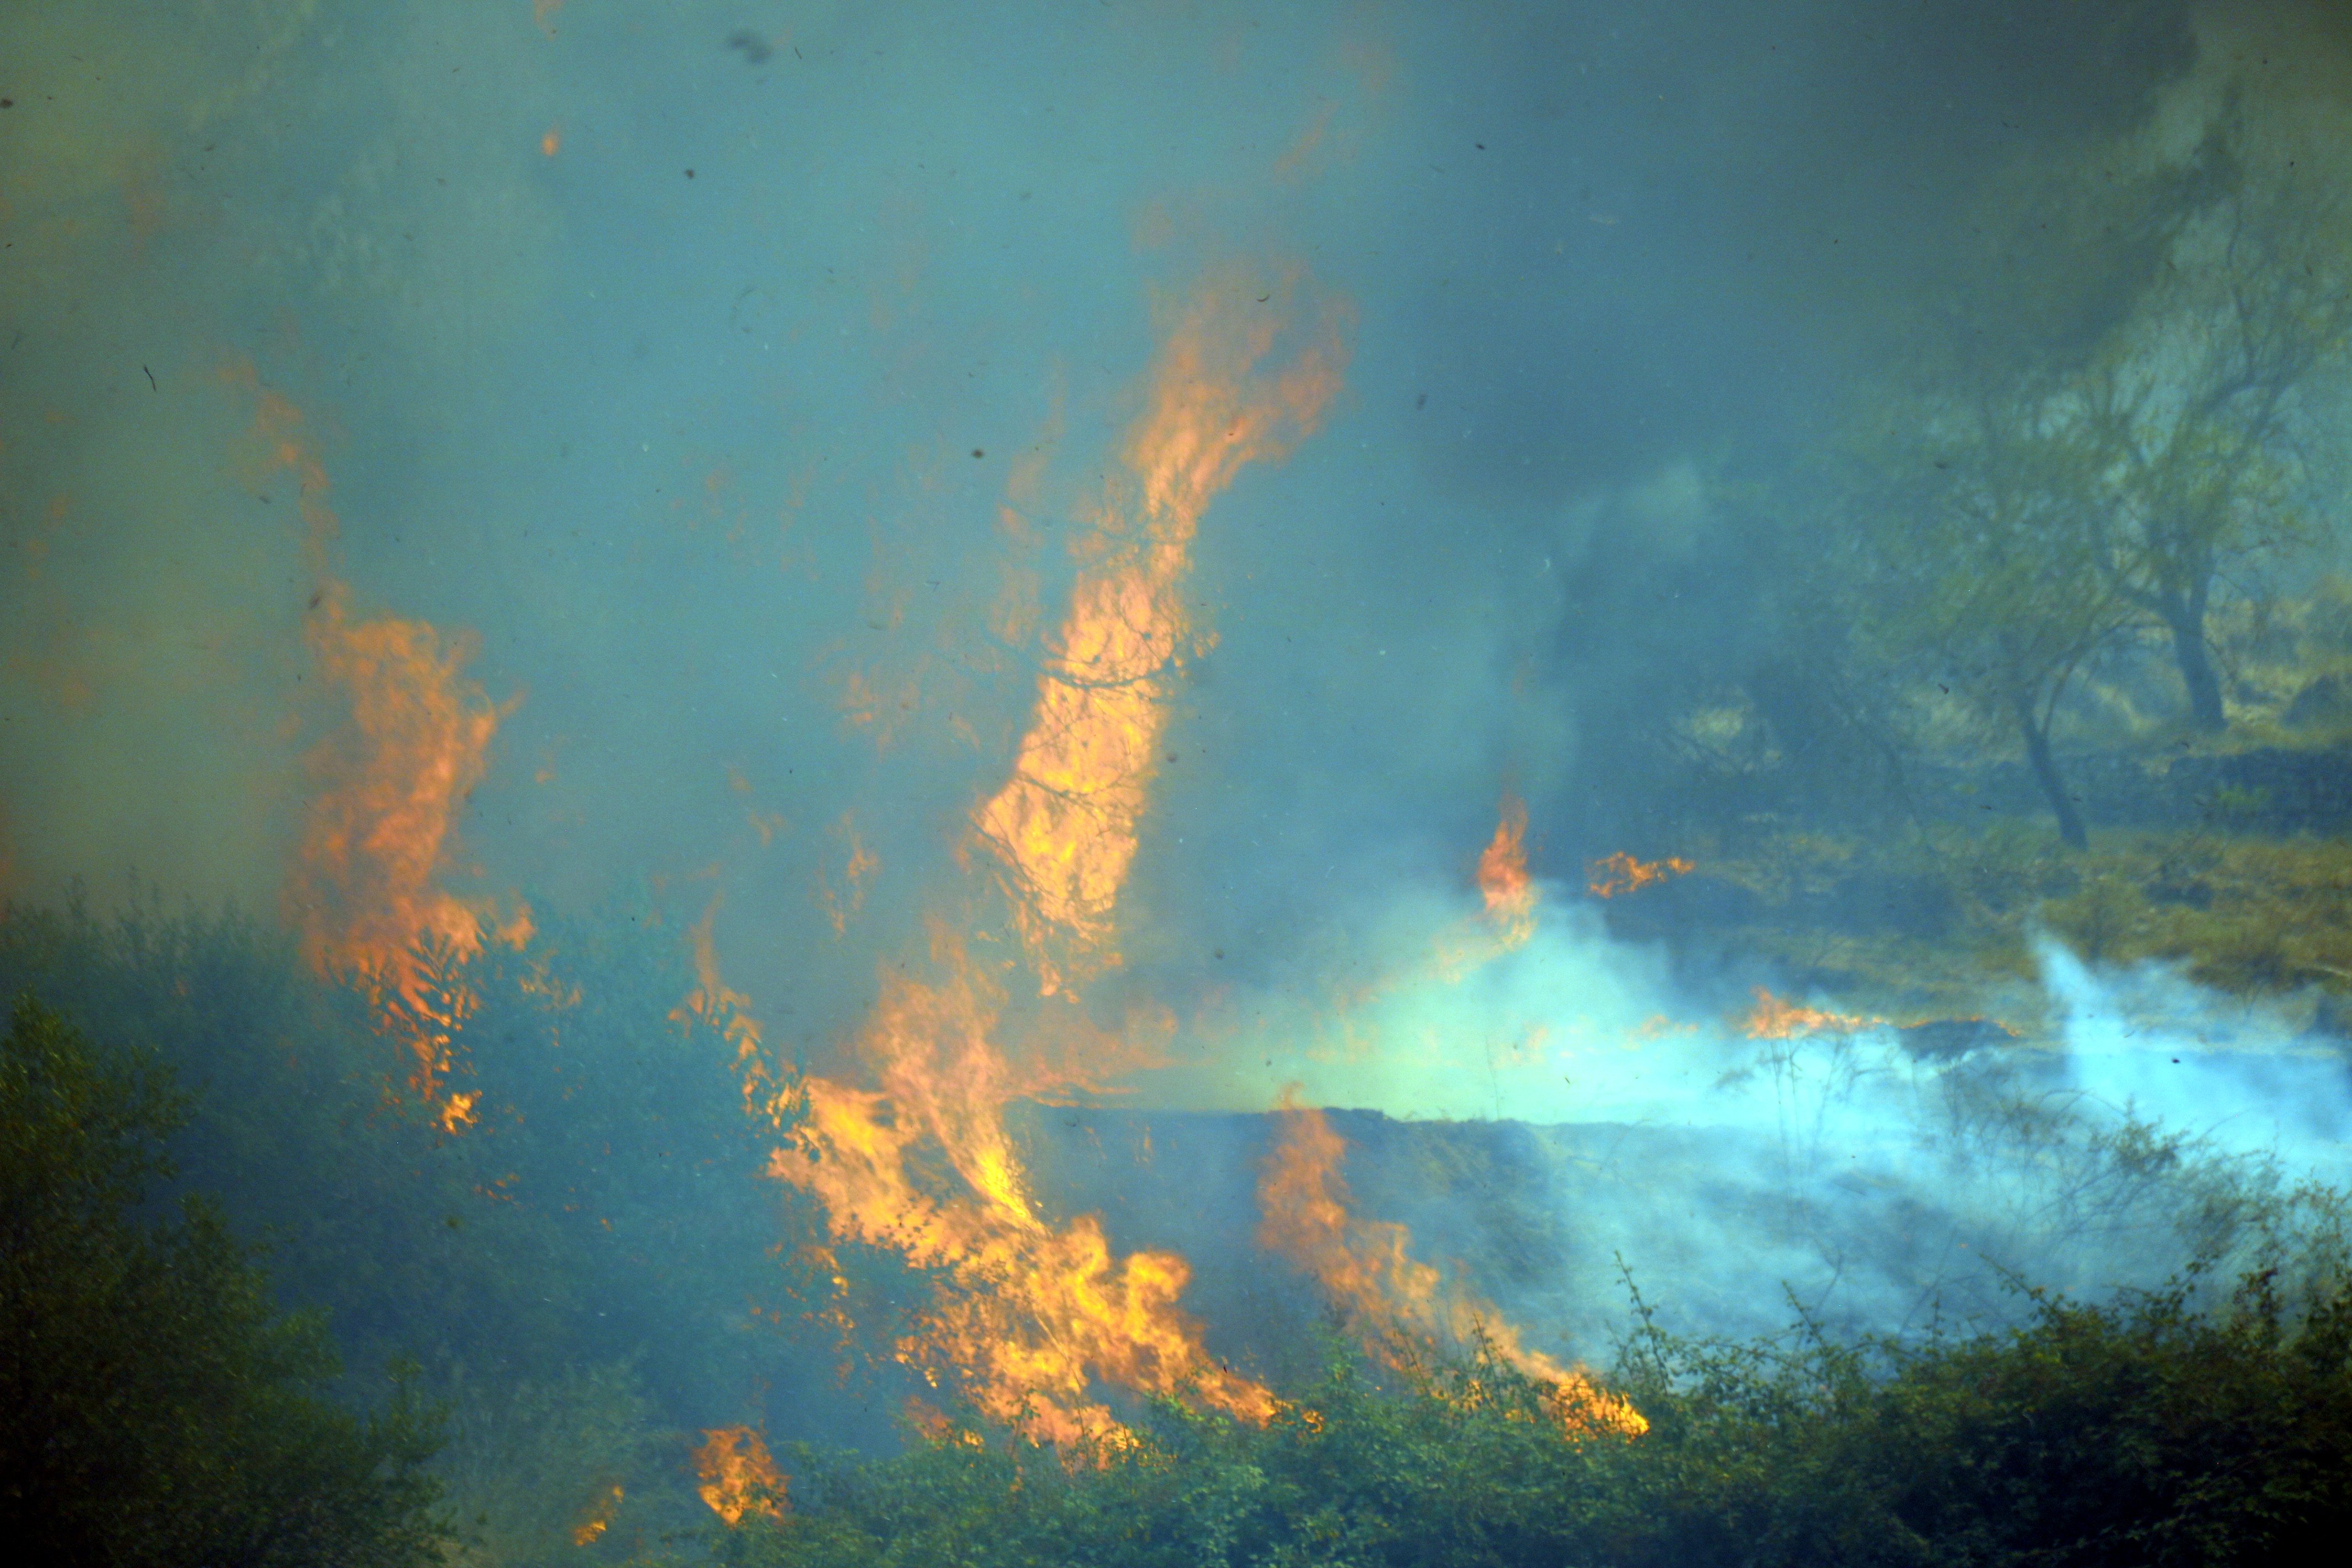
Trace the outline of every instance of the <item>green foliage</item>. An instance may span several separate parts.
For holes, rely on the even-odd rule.
[[[608,1555],[696,1516],[680,1433],[760,1417],[745,1400],[837,1404],[830,1333],[800,1319],[777,1250],[797,1211],[761,1170],[777,1130],[747,1115],[733,1047],[714,1022],[680,1006],[696,983],[673,932],[625,916],[546,920],[524,952],[496,945],[442,976],[467,992],[469,1012],[453,1044],[452,1088],[477,1095],[475,1125],[452,1133],[405,1087],[413,1063],[403,1042],[381,1032],[364,994],[311,977],[282,934],[236,914],[168,913],[147,902],[107,921],[82,910],[11,910],[0,922],[0,988],[33,987],[104,1037],[129,1042],[197,1088],[173,1144],[181,1180],[215,1193],[239,1227],[269,1237],[273,1281],[287,1300],[324,1307],[348,1365],[414,1358],[421,1388],[451,1405],[459,1440],[436,1468],[454,1484],[469,1562],[525,1562],[566,1554],[600,1485],[626,1490],[589,1556]]]
[[[866,1466],[796,1454],[790,1515],[719,1539],[723,1562],[801,1568],[1028,1568],[1051,1562],[1113,1568],[1326,1563],[1424,1568],[1606,1563],[1617,1568],[2253,1563],[2352,1523],[2352,1296],[2334,1292],[2299,1319],[2255,1275],[2229,1312],[2200,1317],[2179,1289],[2104,1310],[2038,1296],[2023,1326],[1984,1336],[1840,1345],[1810,1330],[1767,1344],[1680,1342],[1647,1323],[1628,1344],[1619,1381],[1652,1423],[1642,1436],[1570,1433],[1549,1418],[1538,1392],[1487,1356],[1381,1380],[1345,1356],[1264,1429],[1166,1408],[1134,1447],[1059,1456],[951,1428],[904,1458]]]
[[[188,1179],[219,1194],[231,1215],[272,1237],[278,1283],[294,1298],[327,1306],[351,1361],[414,1356],[437,1382],[462,1367],[496,1365],[541,1383],[650,1349],[646,1377],[677,1401],[730,1398],[755,1380],[750,1307],[779,1293],[774,1190],[757,1177],[766,1148],[744,1110],[730,1045],[678,1005],[695,984],[669,932],[648,934],[625,921],[546,921],[527,955],[494,946],[454,977],[472,994],[471,1013],[455,1043],[454,1087],[478,1094],[476,1125],[454,1135],[404,1088],[412,1065],[404,1043],[379,1032],[362,996],[309,976],[285,937],[238,915],[167,914],[149,905],[103,921],[81,910],[12,910],[0,926],[0,984],[34,987],[106,1037],[138,1043],[203,1091],[175,1149]]]
[[[2188,1309],[2186,1288],[2105,1310],[2038,1296],[2033,1320],[2014,1331],[1960,1340],[1844,1348],[1806,1335],[1790,1347],[1690,1347],[1658,1340],[1635,1356],[1628,1387],[1652,1414],[1661,1470],[1662,1552],[1631,1561],[1916,1563],[2263,1562],[2285,1543],[2340,1526],[2352,1508],[2352,1356],[2344,1328],[2352,1301],[2338,1290],[2291,1324],[2262,1276],[2252,1277],[2231,1312],[2203,1317]]]
[[[188,1195],[175,1218],[142,1223],[135,1215],[148,1184],[171,1173],[161,1143],[186,1120],[188,1103],[152,1058],[109,1059],[29,996],[17,1005],[0,1057],[0,1537],[30,1562],[404,1564],[435,1561],[434,1486],[421,1468],[438,1439],[404,1388],[376,1415],[362,1420],[320,1396],[338,1366],[320,1319],[278,1312],[263,1277],[209,1201]]]
[[[792,1511],[779,1523],[750,1521],[720,1543],[724,1561],[825,1568],[864,1563],[1007,1565],[1065,1563],[1192,1568],[1198,1564],[1341,1563],[1432,1565],[1558,1561],[1589,1524],[1574,1503],[1574,1479],[1622,1440],[1563,1441],[1538,1391],[1493,1361],[1422,1368],[1391,1386],[1335,1349],[1324,1376],[1263,1429],[1164,1405],[1133,1444],[1055,1454],[956,1426],[899,1458],[865,1467],[798,1448],[790,1459]]]

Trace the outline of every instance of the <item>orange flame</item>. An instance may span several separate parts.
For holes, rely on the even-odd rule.
[[[730,1527],[737,1526],[747,1513],[769,1519],[782,1518],[787,1482],[775,1465],[760,1433],[741,1426],[705,1431],[706,1442],[693,1451],[692,1458],[700,1484],[697,1490],[703,1501]]]
[[[1475,879],[1484,901],[1484,921],[1466,919],[1449,924],[1436,938],[1429,963],[1437,977],[1450,984],[1458,982],[1482,966],[1525,945],[1533,935],[1539,891],[1527,870],[1525,843],[1527,815],[1524,802],[1507,791],[1503,795],[1495,835],[1480,854]],[[1417,965],[1407,972],[1380,976],[1360,989],[1353,1000],[1359,1004],[1424,973]]]
[[[368,986],[382,1027],[404,1039],[416,1060],[409,1085],[453,1132],[474,1121],[478,1095],[446,1093],[454,1039],[478,1003],[460,978],[463,967],[490,933],[520,949],[532,934],[527,909],[500,923],[493,908],[459,900],[437,886],[455,858],[457,818],[487,770],[487,750],[505,713],[463,669],[476,646],[470,635],[446,637],[429,624],[387,617],[354,622],[349,611],[350,590],[326,572],[329,548],[339,529],[323,460],[296,406],[260,387],[249,364],[226,371],[225,380],[255,392],[259,478],[289,472],[297,482],[305,554],[316,579],[305,633],[321,686],[349,703],[349,720],[311,750],[308,765],[319,787],[308,807],[284,898],[308,960],[320,973],[358,977]]]
[[[1588,889],[1591,895],[1606,900],[1693,870],[1693,862],[1676,857],[1655,862],[1643,862],[1622,850],[1591,863]]]
[[[712,929],[721,900],[715,896],[701,919],[690,931],[698,985],[670,1015],[671,1022],[682,1024],[695,1017],[719,1032],[733,1049],[746,1112],[782,1128],[796,1106],[794,1084],[764,1050],[762,1024],[750,1013],[750,998],[724,984],[719,973]]]
[[[818,899],[836,936],[845,934],[848,922],[862,911],[871,879],[882,868],[879,857],[865,844],[856,827],[854,811],[845,813],[834,828],[834,837],[845,845],[847,852],[842,873],[844,888],[838,892],[822,871],[817,875]]]
[[[826,1209],[834,1235],[898,1250],[914,1266],[938,1272],[944,1289],[920,1329],[899,1344],[897,1356],[934,1384],[957,1380],[982,1412],[1049,1443],[1117,1439],[1124,1429],[1089,1390],[1097,1382],[1162,1394],[1185,1394],[1208,1406],[1262,1422],[1275,1407],[1265,1390],[1214,1363],[1202,1347],[1199,1326],[1177,1306],[1190,1272],[1181,1256],[1149,1251],[1116,1258],[1096,1215],[1056,1226],[1041,1215],[1000,1110],[1010,1099],[1050,1088],[1047,1074],[1018,1072],[992,1042],[1000,998],[985,994],[959,953],[949,955],[952,977],[936,987],[893,975],[859,1047],[881,1079],[878,1091],[810,1079],[807,1119],[795,1130],[795,1148],[775,1152],[770,1173],[814,1194]],[[942,1152],[956,1179],[951,1192],[918,1180],[909,1155],[933,1146]]]
[[[1190,1269],[1181,1256],[1151,1250],[1116,1258],[1096,1215],[1056,1224],[1040,1211],[1002,1110],[1013,1099],[1099,1084],[1106,1057],[1134,1045],[1074,1026],[1094,1047],[1092,1062],[1048,1063],[1050,1025],[1079,1016],[1068,1006],[1076,984],[1114,963],[1112,917],[1131,865],[1164,726],[1169,675],[1198,642],[1181,594],[1192,542],[1205,507],[1246,461],[1277,457],[1314,427],[1337,389],[1343,354],[1330,331],[1269,383],[1258,371],[1276,343],[1277,312],[1203,298],[1180,319],[1160,356],[1149,408],[1128,438],[1126,469],[1083,542],[1070,610],[1047,647],[1034,713],[1004,786],[972,813],[974,835],[995,853],[1011,918],[1034,969],[1037,1002],[1027,1018],[1022,1067],[996,1043],[1006,994],[950,935],[935,934],[931,981],[892,970],[856,1050],[877,1087],[806,1080],[807,1114],[771,1161],[771,1173],[815,1195],[835,1237],[894,1249],[933,1275],[940,1290],[919,1329],[897,1346],[898,1358],[937,1385],[952,1380],[982,1413],[1046,1442],[1123,1442],[1127,1433],[1097,1394],[1103,1384],[1177,1397],[1254,1421],[1271,1417],[1273,1396],[1207,1355],[1199,1325],[1178,1306]]]
[[[1261,1170],[1259,1246],[1283,1255],[1312,1278],[1376,1352],[1384,1352],[1398,1341],[1462,1345],[1481,1337],[1497,1358],[1549,1390],[1549,1403],[1564,1426],[1576,1434],[1612,1431],[1635,1436],[1647,1430],[1647,1422],[1629,1402],[1600,1387],[1586,1372],[1525,1347],[1518,1331],[1486,1303],[1411,1255],[1411,1234],[1404,1226],[1354,1218],[1348,1213],[1349,1193],[1339,1168],[1348,1147],[1321,1110],[1297,1107],[1286,1093],[1283,1107],[1283,1137]]]
[[[1496,926],[1507,948],[1522,946],[1532,934],[1538,893],[1527,869],[1524,840],[1528,819],[1525,803],[1514,795],[1505,794],[1496,834],[1480,857],[1477,879],[1490,921]]]
[[[1756,1005],[1740,1022],[1748,1037],[1783,1039],[1809,1034],[1852,1034],[1884,1024],[1884,1019],[1857,1016],[1847,1016],[1787,1002],[1760,985],[1755,988]]]
[[[1108,954],[1112,911],[1138,847],[1138,832],[1165,727],[1167,680],[1196,641],[1181,593],[1201,515],[1244,463],[1279,458],[1316,427],[1339,386],[1345,356],[1338,333],[1328,331],[1267,385],[1253,376],[1276,340],[1276,312],[1242,315],[1225,300],[1205,295],[1180,321],[1161,354],[1150,408],[1128,438],[1128,482],[1107,497],[1090,534],[1078,544],[1082,565],[1066,621],[1048,645],[1034,713],[1008,782],[976,814],[974,826],[1007,867],[1020,924],[1048,994]]]
[[[625,1498],[625,1487],[619,1483],[615,1483],[600,1494],[583,1514],[572,1533],[574,1545],[583,1547],[589,1545],[605,1533]]]
[[[313,750],[309,764],[320,787],[310,804],[286,895],[308,959],[320,973],[353,974],[366,981],[386,1027],[406,1037],[416,1062],[410,1085],[423,1100],[440,1102],[443,1122],[453,1131],[472,1119],[472,1099],[442,1099],[453,1040],[477,1005],[458,975],[487,935],[485,910],[441,889],[436,881],[454,858],[456,818],[486,770],[486,752],[502,713],[463,672],[471,639],[443,640],[428,624],[387,618],[354,624],[346,617],[342,586],[331,584],[311,620],[309,637],[321,678],[351,701],[351,721]],[[530,933],[527,914],[499,933],[520,947]]]

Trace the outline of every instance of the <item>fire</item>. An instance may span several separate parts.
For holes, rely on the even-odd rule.
[[[1524,802],[1507,790],[1502,799],[1496,832],[1480,855],[1475,879],[1484,902],[1484,921],[1466,919],[1450,923],[1436,938],[1428,968],[1441,980],[1453,984],[1493,960],[1524,946],[1533,934],[1538,891],[1527,868],[1525,845],[1527,814]],[[1404,973],[1383,975],[1360,989],[1353,1000],[1359,1003],[1415,978],[1425,971],[1416,965]]]
[[[1527,870],[1524,840],[1527,825],[1527,806],[1517,795],[1505,795],[1496,834],[1480,857],[1477,879],[1488,916],[1509,949],[1523,945],[1533,932],[1537,890]]]
[[[1691,860],[1673,857],[1661,861],[1644,862],[1622,850],[1591,863],[1588,888],[1591,895],[1606,900],[1695,869]]]
[[[438,884],[456,858],[456,819],[487,771],[488,749],[505,713],[464,670],[476,647],[469,636],[446,637],[428,623],[388,617],[357,621],[350,611],[350,589],[327,572],[328,552],[340,523],[329,505],[326,467],[299,410],[280,395],[259,388],[250,365],[230,367],[224,379],[255,393],[257,477],[290,474],[297,484],[305,553],[316,582],[304,630],[320,686],[348,706],[349,718],[312,749],[307,763],[318,789],[309,804],[284,897],[307,959],[319,973],[355,977],[368,988],[382,1027],[404,1040],[415,1060],[409,1085],[452,1132],[473,1122],[478,1096],[446,1092],[453,1042],[478,1005],[460,973],[488,938],[524,946],[532,932],[527,909],[501,922],[489,905],[459,900]]]
[[[1481,1337],[1497,1358],[1549,1390],[1551,1405],[1565,1426],[1576,1434],[1612,1431],[1635,1436],[1647,1430],[1647,1422],[1629,1402],[1602,1389],[1582,1369],[1569,1367],[1523,1344],[1518,1331],[1486,1302],[1445,1279],[1437,1268],[1411,1256],[1411,1232],[1401,1225],[1359,1219],[1348,1213],[1349,1192],[1339,1169],[1348,1146],[1320,1110],[1296,1106],[1285,1096],[1282,1141],[1267,1158],[1261,1175],[1259,1245],[1282,1255],[1312,1277],[1376,1352],[1399,1341],[1461,1345]]]
[[[1049,993],[1108,955],[1113,910],[1138,847],[1138,832],[1165,731],[1168,680],[1197,643],[1182,594],[1192,542],[1204,510],[1246,462],[1277,458],[1315,429],[1338,388],[1345,357],[1336,333],[1328,333],[1267,384],[1253,374],[1275,346],[1276,313],[1240,317],[1226,300],[1205,296],[1179,322],[1161,355],[1150,407],[1128,438],[1126,482],[1114,487],[1080,545],[1080,570],[1066,617],[1048,643],[1033,720],[1019,748],[1011,779],[976,813],[976,828],[1007,868],[1019,922]]]
[[[999,971],[971,963],[960,938],[936,930],[926,979],[894,967],[856,1048],[875,1087],[807,1079],[806,1113],[771,1160],[770,1173],[816,1196],[834,1237],[894,1249],[938,1281],[936,1299],[896,1354],[936,1386],[952,1384],[983,1413],[1041,1441],[1076,1445],[1123,1442],[1128,1435],[1097,1392],[1105,1385],[1171,1396],[1261,1423],[1276,1409],[1270,1393],[1208,1355],[1199,1325],[1179,1307],[1190,1268],[1181,1255],[1152,1250],[1116,1257],[1097,1216],[1057,1223],[1042,1212],[1002,1112],[1010,1100],[1093,1086],[1135,1038],[1105,1037],[1078,1022],[1075,987],[1117,961],[1112,918],[1135,856],[1166,722],[1169,680],[1200,641],[1183,597],[1192,543],[1205,509],[1245,462],[1279,457],[1314,428],[1337,391],[1343,357],[1336,331],[1326,331],[1286,369],[1267,374],[1280,312],[1255,309],[1256,293],[1199,300],[1177,321],[1161,353],[1147,409],[1128,437],[1123,468],[1084,537],[1068,613],[1047,640],[1033,713],[1004,784],[972,813],[974,836],[994,853],[1009,915],[1034,972],[1034,1000],[1013,1021]],[[1087,1048],[1053,1061],[1057,1028]],[[1023,1041],[1018,1061],[998,1043],[1010,1031]]]
[[[329,584],[309,627],[312,654],[323,681],[350,703],[350,721],[312,750],[309,767],[320,785],[308,808],[286,896],[308,961],[321,973],[357,976],[368,985],[384,1025],[405,1038],[415,1059],[410,1085],[454,1130],[471,1119],[472,1104],[444,1098],[452,1044],[476,1004],[458,974],[488,935],[482,912],[436,885],[454,857],[456,816],[486,771],[486,753],[501,713],[462,670],[471,650],[466,638],[445,642],[430,625],[388,618],[355,623],[348,617],[341,584]]]
[[[1763,986],[1755,987],[1756,1006],[1740,1021],[1745,1034],[1751,1038],[1788,1038],[1809,1034],[1852,1034],[1881,1025],[1885,1020],[1859,1016],[1847,1016],[1791,1003],[1777,997]]]
[[[575,1545],[583,1547],[591,1544],[606,1532],[625,1497],[625,1487],[618,1482],[601,1493],[584,1512],[572,1531],[572,1539]]]
[[[730,1527],[738,1525],[747,1513],[772,1520],[782,1517],[787,1482],[775,1465],[760,1433],[741,1426],[705,1431],[706,1442],[693,1451],[693,1461],[700,1483],[697,1489],[703,1501]]]
[[[815,1079],[793,1146],[775,1152],[770,1173],[814,1194],[825,1209],[835,1236],[893,1249],[939,1276],[943,1289],[919,1331],[899,1343],[897,1356],[936,1385],[954,1380],[982,1412],[1047,1443],[1117,1440],[1123,1432],[1114,1415],[1090,1394],[1097,1382],[1192,1400],[1247,1419],[1265,1420],[1275,1407],[1270,1394],[1209,1358],[1197,1324],[1177,1306],[1190,1274],[1181,1256],[1149,1251],[1116,1258],[1096,1215],[1056,1226],[1042,1215],[1028,1187],[1024,1163],[1000,1114],[1008,1100],[1050,1088],[1049,1074],[1020,1072],[993,1045],[1002,998],[986,993],[959,952],[948,954],[949,980],[932,986],[893,976],[860,1043],[861,1055],[877,1068],[881,1087],[866,1091]],[[911,1157],[932,1147],[943,1152],[955,1181],[923,1183]]]
[[[719,1032],[733,1049],[746,1111],[781,1129],[797,1105],[795,1085],[772,1059],[764,1048],[762,1024],[750,1013],[750,998],[724,984],[719,973],[712,930],[721,900],[716,896],[690,933],[697,975],[697,987],[669,1016],[676,1024],[698,1017]]]

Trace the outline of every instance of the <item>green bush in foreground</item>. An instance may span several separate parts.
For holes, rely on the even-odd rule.
[[[1586,1563],[1646,1568],[1791,1564],[2210,1564],[2265,1561],[2352,1525],[2352,1296],[2340,1293],[2293,1323],[2258,1277],[2225,1316],[2199,1316],[2175,1293],[2105,1310],[2043,1299],[2024,1328],[1919,1345],[1841,1348],[1811,1336],[1777,1346],[1692,1346],[1646,1330],[1633,1342],[1618,1379],[1652,1422],[1643,1436],[1570,1436],[1547,1417],[1538,1391],[1489,1360],[1382,1380],[1344,1357],[1288,1413],[1263,1430],[1161,1409],[1134,1448],[1065,1458],[999,1439],[950,1438],[876,1465],[835,1463],[803,1451],[792,1462],[791,1512],[775,1523],[751,1519],[719,1548],[729,1562],[783,1568],[1031,1568],[1078,1563],[1106,1568],[1327,1563],[1423,1568]]]
[[[264,1276],[205,1199],[184,1199],[177,1218],[142,1224],[136,1215],[145,1184],[171,1173],[160,1145],[186,1118],[186,1102],[152,1062],[103,1058],[72,1027],[28,998],[18,1002],[0,1053],[0,1537],[20,1562],[152,1564],[407,1564],[438,1561],[431,1483],[420,1468],[436,1444],[430,1426],[404,1397],[365,1421],[319,1397],[338,1369],[320,1321],[277,1311]]]

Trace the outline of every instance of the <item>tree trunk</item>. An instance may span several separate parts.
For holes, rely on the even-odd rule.
[[[2036,720],[2031,697],[2021,695],[2015,702],[2015,711],[2032,771],[2053,806],[2063,842],[2073,849],[2087,848],[2087,832],[2080,815],[2067,793],[2050,746],[2046,728]]]
[[[2219,679],[2207,649],[2204,626],[2204,595],[2201,592],[2178,598],[2168,597],[2158,607],[2171,635],[2177,661],[2187,692],[2193,727],[2206,733],[2220,733],[2228,727]]]

